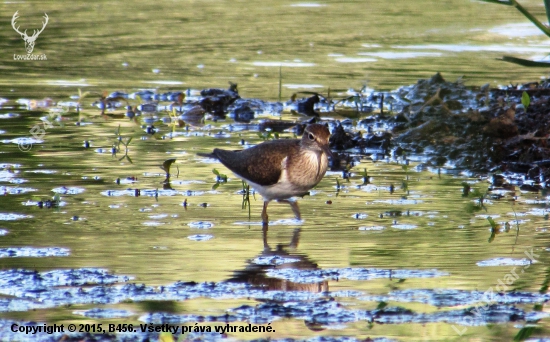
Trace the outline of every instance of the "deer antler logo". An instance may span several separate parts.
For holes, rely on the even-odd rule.
[[[17,33],[19,33],[25,42],[25,47],[29,55],[33,52],[35,41],[40,33],[43,31],[47,24],[49,19],[47,14],[45,12],[44,18],[45,20],[41,29],[37,31],[37,29],[33,30],[33,35],[29,37],[26,33],[26,29],[23,33],[19,31],[19,26],[16,27],[16,21],[19,17],[18,15],[18,11],[16,11],[13,16],[12,19],[12,26]]]

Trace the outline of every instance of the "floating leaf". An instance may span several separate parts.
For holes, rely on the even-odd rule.
[[[379,304],[378,302],[377,309],[380,310],[381,310],[388,306],[388,303],[387,303],[383,301],[382,300]]]
[[[488,218],[487,216],[487,219],[489,222],[491,226],[492,231],[493,230],[496,230],[497,229],[497,225],[496,222],[492,219],[493,218],[489,216]]]
[[[90,92],[86,91],[87,92],[82,92],[82,91],[79,87],[78,92],[78,104],[77,109],[79,108],[82,101],[82,100],[90,94]]]
[[[536,328],[534,327],[525,327],[521,329],[520,329],[518,333],[514,336],[513,341],[522,341],[530,337],[536,330]]]
[[[521,102],[523,105],[526,110],[530,104],[530,98],[527,92],[524,91],[522,95]]]
[[[217,177],[216,182],[219,183],[223,183],[227,182],[227,176],[225,174],[221,174],[217,169],[213,169],[212,171]]]
[[[491,226],[491,234],[489,239],[488,240],[489,244],[490,243],[495,239],[495,237],[498,232],[498,228],[496,223],[490,216],[486,218],[489,222]]]

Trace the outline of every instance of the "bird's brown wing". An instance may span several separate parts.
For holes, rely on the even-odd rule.
[[[268,141],[242,151],[231,151],[215,149],[212,155],[233,172],[241,177],[259,185],[266,186],[276,184],[281,176],[282,168],[281,164],[284,158],[296,151],[299,144],[299,140],[294,139],[292,140],[278,140]]]

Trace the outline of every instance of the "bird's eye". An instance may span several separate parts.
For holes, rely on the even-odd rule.
[[[315,141],[315,136],[311,133],[309,133],[308,136],[309,139],[313,141],[314,139]]]

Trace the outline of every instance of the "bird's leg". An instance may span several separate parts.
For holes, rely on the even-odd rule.
[[[263,225],[266,226],[268,225],[268,221],[267,208],[269,201],[264,201],[263,209],[261,214],[262,220]]]
[[[297,220],[301,220],[301,216],[300,211],[298,205],[298,203],[294,201],[289,201],[289,203]]]
[[[296,219],[299,220],[301,220],[301,216],[297,201],[283,200],[278,200],[278,202],[284,203],[288,203],[291,207]]]

